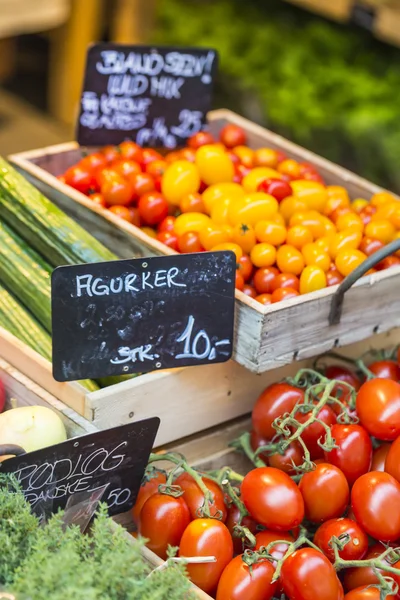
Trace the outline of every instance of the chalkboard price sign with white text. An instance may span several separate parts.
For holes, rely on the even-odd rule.
[[[232,355],[236,258],[232,251],[220,251],[116,261],[60,267],[53,271],[52,284],[53,375],[58,382],[150,371],[160,369],[223,362],[228,360]]]
[[[204,127],[206,114],[211,108],[213,82],[217,66],[217,52],[212,49],[122,45],[111,43],[98,43],[88,49],[86,66],[76,138],[81,146],[98,146],[120,143],[126,139],[132,139],[142,146],[151,146],[171,148],[181,145],[192,135]]]

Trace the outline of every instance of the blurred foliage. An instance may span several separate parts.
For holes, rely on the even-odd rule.
[[[159,0],[158,26],[155,40],[164,43],[216,47],[220,54],[220,78],[217,86],[216,105],[234,109],[254,119],[253,105],[255,96],[261,109],[259,118],[256,110],[255,119],[263,122],[272,129],[330,159],[356,171],[371,180],[400,192],[400,50],[378,42],[368,33],[356,28],[338,25],[276,0]]]

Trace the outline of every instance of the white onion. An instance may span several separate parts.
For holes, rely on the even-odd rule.
[[[0,444],[14,444],[22,447],[26,452],[30,452],[63,442],[67,439],[67,435],[63,422],[55,412],[48,408],[40,406],[26,406],[8,410],[0,415]]]

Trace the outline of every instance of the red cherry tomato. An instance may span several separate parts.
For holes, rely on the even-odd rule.
[[[330,561],[320,552],[312,548],[302,548],[297,550],[284,561],[281,573],[281,580],[285,594],[292,600],[343,600],[343,588]]]
[[[127,178],[133,187],[134,196],[137,198],[142,196],[144,194],[155,190],[155,183],[154,178],[150,175],[146,173],[134,173]]]
[[[204,131],[199,131],[191,136],[188,140],[187,144],[191,148],[196,149],[204,145],[214,144],[215,140],[211,133]]]
[[[175,546],[179,545],[183,534],[190,521],[190,515],[189,510],[185,502],[181,497],[177,498],[163,494],[157,493],[150,496],[144,504],[140,513],[138,527],[139,534],[148,540],[147,546],[161,558],[166,559],[167,555],[168,545]]]
[[[327,286],[329,287],[331,286],[340,284],[343,280],[344,278],[339,271],[335,268],[330,270],[326,273]]]
[[[105,156],[99,152],[97,152],[88,155],[81,160],[80,164],[83,168],[93,172],[100,168],[105,166],[107,162]]]
[[[162,231],[157,233],[157,240],[163,243],[172,249],[176,251],[178,251],[178,237],[174,232],[166,231]]]
[[[122,178],[111,178],[105,181],[101,187],[101,192],[108,206],[112,206],[114,205],[127,206],[132,202],[134,194],[132,185],[126,180]]]
[[[389,256],[382,260],[377,267],[378,270],[384,270],[394,266],[398,266],[400,263],[400,258],[396,256]]]
[[[140,197],[138,205],[139,212],[141,219],[145,225],[153,226],[158,224],[166,218],[168,214],[168,203],[162,194],[155,192],[148,192]]]
[[[326,431],[323,425],[318,422],[314,422],[306,427],[301,435],[303,441],[306,445],[310,453],[312,459],[321,458],[324,456],[324,451],[318,443],[319,439],[322,443],[325,439]],[[328,405],[324,405],[317,414],[317,418],[329,426],[336,424],[336,416],[333,410]],[[296,412],[296,420],[303,425],[310,417],[310,412],[306,413]]]
[[[382,360],[380,361],[376,361],[368,366],[368,369],[377,377],[383,379],[390,379],[394,381],[400,381],[400,367],[396,361],[390,360]]]
[[[247,545],[244,539],[234,535],[234,529],[238,524],[240,517],[240,512],[236,505],[232,504],[228,510],[227,518],[225,524],[230,532],[232,537],[234,549],[235,554],[240,554],[246,549]],[[255,534],[257,525],[255,521],[249,516],[245,516],[241,522],[241,526],[247,528],[251,533]]]
[[[157,161],[162,161],[163,159],[162,155],[160,153],[153,149],[149,148],[144,148],[143,150],[142,148],[142,153],[141,158],[139,162],[143,169],[145,170],[147,166],[148,165],[152,162]]]
[[[356,589],[361,586],[366,586],[379,583],[379,581],[372,567],[358,567],[354,568],[345,569],[344,576],[344,586],[346,591]],[[375,558],[382,554],[387,547],[381,542],[370,547],[367,553],[364,557],[364,560]],[[382,574],[385,575],[388,574],[380,569],[377,570]],[[383,562],[387,562],[384,558]]]
[[[361,425],[334,424],[331,429],[331,433],[337,447],[329,452],[325,452],[325,457],[326,461],[338,467],[344,474],[350,486],[362,475],[370,470],[372,458],[372,443],[366,430]]]
[[[273,295],[264,293],[265,294],[260,294],[255,297],[255,300],[260,303],[266,306],[272,304],[272,296]]]
[[[272,303],[278,302],[289,299],[299,296],[299,292],[293,288],[289,287],[286,287],[282,288],[278,288],[272,292]]]
[[[343,550],[339,550],[339,556],[346,560],[359,560],[364,557],[368,550],[368,536],[356,522],[347,518],[332,519],[325,522],[318,528],[314,536],[314,542],[333,563],[335,559],[333,547],[329,543],[333,537],[339,537],[345,535],[350,536],[350,540],[346,543]]]
[[[95,171],[93,175],[94,180],[96,189],[100,189],[105,182],[109,180],[116,179],[121,180],[121,175],[111,167],[107,167],[105,168],[101,168]]]
[[[385,463],[388,452],[391,447],[391,443],[384,443],[374,450],[373,453],[372,461],[370,470],[373,471],[381,471],[381,472],[385,471]]]
[[[257,522],[274,531],[288,531],[298,526],[304,518],[304,502],[298,487],[286,473],[270,467],[262,467],[251,470],[245,477],[241,485],[241,498],[250,514]]]
[[[237,261],[238,269],[243,278],[246,283],[250,280],[253,273],[253,266],[249,256],[247,254],[243,254],[239,259],[240,260]]]
[[[276,276],[272,282],[272,292],[279,288],[290,288],[299,291],[300,282],[297,276],[290,273],[281,273]]]
[[[369,434],[381,440],[388,441],[393,440],[400,435],[400,384],[394,381],[377,378],[366,382],[362,385],[357,394],[356,407],[357,414],[363,427],[367,430]]]
[[[253,283],[256,290],[259,294],[263,294],[267,293],[269,294],[273,292],[273,282],[278,275],[280,271],[275,267],[263,267],[256,270],[254,276]]]
[[[184,253],[189,253],[200,252],[204,250],[202,246],[200,241],[199,234],[195,232],[187,232],[182,235],[178,237],[178,246],[179,252]]]
[[[361,586],[350,591],[344,596],[344,600],[380,600],[381,596],[379,587]],[[390,594],[389,596],[385,596],[387,600],[394,599],[399,596],[397,596]]]
[[[127,160],[121,160],[117,161],[113,164],[113,169],[120,175],[123,177],[128,177],[136,173],[141,173],[141,168],[138,162]]]
[[[353,511],[357,521],[360,525],[370,536],[383,541],[396,541],[400,536],[400,485],[395,478],[387,473],[377,472],[371,472],[363,475],[354,483],[351,494],[351,503]]]
[[[237,269],[235,276],[235,288],[241,291],[243,291],[244,287],[244,280],[242,276],[238,270]]]
[[[131,221],[131,214],[129,208],[125,206],[114,205],[109,208],[109,211],[118,217],[130,223]]]
[[[228,148],[232,148],[236,146],[244,146],[246,143],[246,134],[244,130],[240,127],[236,125],[232,124],[226,124],[221,130],[219,136],[221,142]]]
[[[248,600],[269,600],[273,597],[278,585],[278,582],[271,583],[274,573],[274,566],[266,559],[262,559],[250,568],[243,560],[241,554],[232,560],[225,568],[221,576],[217,589],[216,600],[235,600],[241,598],[245,598]]]
[[[166,218],[162,220],[158,226],[158,232],[174,232],[174,226],[176,218],[177,217],[171,216],[167,216]]]
[[[143,157],[143,153],[142,149],[139,145],[132,141],[123,141],[119,146],[120,156],[124,159],[135,161],[140,163]]]
[[[286,413],[290,413],[297,403],[302,403],[304,400],[304,391],[286,383],[276,383],[267,387],[258,398],[253,409],[252,418],[252,422],[254,430],[266,439],[270,440],[276,435],[276,431],[273,427],[274,420]]]
[[[287,197],[293,195],[293,189],[289,183],[281,179],[265,179],[258,185],[257,189],[258,191],[267,193],[271,195],[280,202]]]
[[[183,534],[180,544],[179,555],[183,557],[200,556],[214,556],[217,562],[202,564],[188,564],[186,567],[190,580],[207,593],[213,592],[216,588],[219,580],[223,571],[227,565],[233,558],[233,545],[230,533],[226,526],[216,519],[195,519],[188,525]]]
[[[192,519],[202,517],[201,510],[204,504],[204,495],[195,481],[188,473],[184,472],[174,481],[174,485],[180,486],[184,493],[182,497],[185,501],[189,509]],[[217,483],[203,476],[203,482],[209,490],[213,499],[210,509],[210,516],[217,517],[224,522],[227,516],[227,509],[224,502],[224,495]]]
[[[168,165],[168,163],[164,160],[156,160],[147,164],[145,168],[145,172],[149,174],[155,178],[156,179],[161,178],[165,171]]]
[[[303,496],[305,507],[305,513],[307,518],[314,523],[321,523],[329,519],[336,518],[342,516],[349,502],[349,486],[343,473],[336,467],[327,463],[322,463],[317,465],[315,470],[304,474],[299,484],[299,488]]]
[[[135,504],[132,510],[133,521],[138,525],[138,522],[141,510],[144,504],[149,497],[158,492],[159,485],[166,484],[166,476],[163,472],[155,471],[146,479],[142,483],[137,496]]]
[[[114,161],[120,159],[121,155],[119,148],[115,146],[109,145],[102,148],[101,153],[104,157],[107,163],[110,163]]]
[[[66,184],[83,193],[86,194],[93,188],[96,186],[95,178],[90,170],[81,166],[77,165],[71,167],[65,172],[64,176]]]
[[[245,284],[243,287],[243,293],[249,297],[254,298],[254,300],[257,296],[257,293],[255,289],[251,285]]]
[[[362,252],[368,256],[369,256],[375,252],[383,247],[384,245],[381,241],[372,238],[364,237],[361,242],[359,248]]]

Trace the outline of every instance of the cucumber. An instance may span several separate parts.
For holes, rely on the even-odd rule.
[[[44,256],[50,265],[55,266],[108,261],[117,259],[117,257],[43,195],[5,160],[0,157],[0,220],[5,222],[16,231],[33,248]]]

